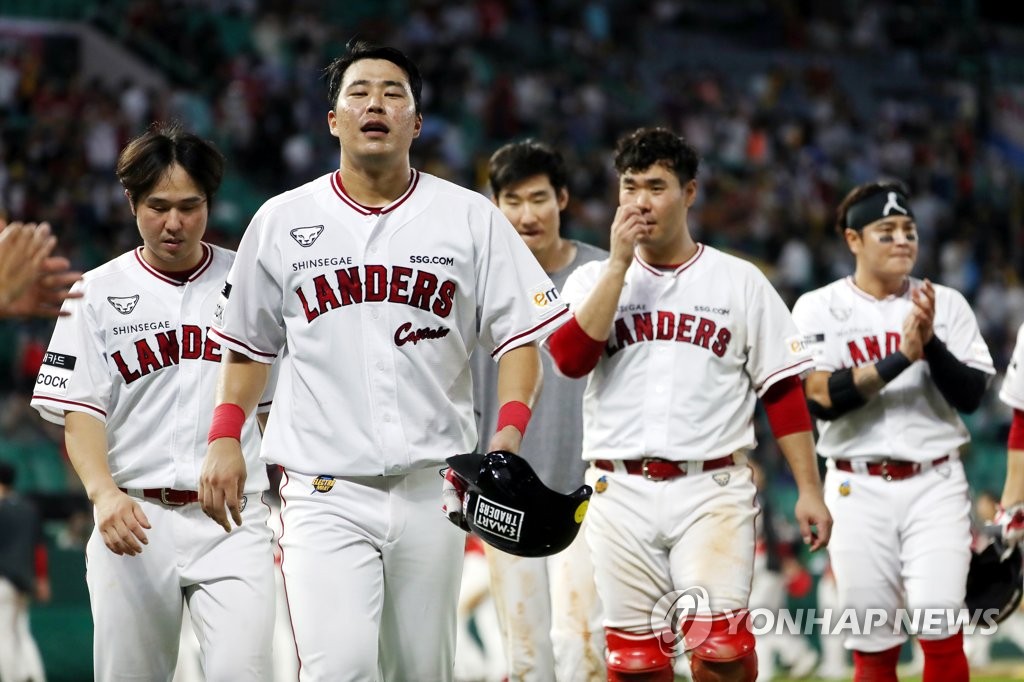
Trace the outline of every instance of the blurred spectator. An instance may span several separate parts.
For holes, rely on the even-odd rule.
[[[0,461],[0,679],[12,682],[46,682],[41,658],[29,627],[29,602],[33,597],[42,602],[50,601],[50,586],[47,568],[46,550],[43,544],[40,516],[33,503],[14,492],[16,473],[12,464]]]

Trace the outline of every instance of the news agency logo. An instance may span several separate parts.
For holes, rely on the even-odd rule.
[[[714,619],[731,637],[746,627],[756,638],[771,634],[779,635],[858,636],[879,632],[895,635],[941,637],[958,632],[968,635],[991,635],[997,631],[999,609],[954,609],[941,607],[908,609],[903,608],[831,609],[727,609],[713,615],[710,608],[708,593],[704,587],[696,586],[670,592],[661,597],[652,609],[650,620],[651,631],[658,634],[659,649],[667,655],[676,656],[699,648],[709,636]]]
[[[660,633],[658,640],[660,650],[667,655],[674,656],[693,650],[705,641],[710,633],[713,620],[708,593],[704,587],[697,586],[670,592],[661,597],[652,610],[650,621],[652,632]]]

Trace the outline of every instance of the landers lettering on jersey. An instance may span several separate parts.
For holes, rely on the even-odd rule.
[[[319,316],[332,310],[356,304],[382,302],[402,304],[428,311],[442,318],[448,317],[452,312],[457,286],[452,280],[439,280],[438,276],[428,271],[399,266],[365,265],[336,270],[332,275],[320,274],[295,289],[308,323],[312,323]],[[307,296],[306,289],[312,289],[312,294]]]
[[[709,350],[718,357],[724,357],[733,333],[726,327],[706,318],[684,313],[658,310],[653,312],[635,313],[629,316],[618,317],[615,321],[613,333],[606,345],[606,353],[610,357],[626,347],[636,343],[652,341],[672,341],[695,345]]]
[[[525,513],[498,503],[479,495],[474,513],[474,523],[477,528],[497,536],[516,541],[520,539],[521,528]]]
[[[883,337],[873,335],[849,340],[847,344],[853,366],[859,366],[869,363],[874,363],[895,352],[900,347],[901,335],[896,332],[886,332]]]
[[[172,330],[135,340],[130,349],[114,351],[110,356],[126,384],[130,384],[140,378],[158,370],[178,364],[180,360],[201,360],[220,363],[221,357],[220,345],[208,336],[209,328],[204,328],[194,325],[183,325],[180,330],[180,343],[178,330]]]

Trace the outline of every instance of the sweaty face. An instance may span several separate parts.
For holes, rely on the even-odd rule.
[[[866,225],[860,232],[850,229],[846,230],[847,242],[857,261],[857,268],[877,278],[886,280],[906,277],[912,272],[917,257],[919,248],[916,225],[912,218],[900,216],[884,218]]]
[[[619,176],[619,205],[635,205],[640,208],[648,226],[648,233],[638,239],[638,243],[655,252],[671,246],[679,239],[686,225],[686,215],[696,196],[696,181],[692,180],[682,185],[673,171],[659,162],[643,170],[628,170]]]
[[[513,225],[533,253],[542,253],[555,246],[559,239],[560,211],[564,209],[568,201],[568,194],[566,190],[556,191],[546,174],[539,174],[502,188],[497,197],[497,206]]]
[[[173,164],[167,171],[151,192],[133,203],[138,227],[144,243],[143,256],[147,263],[156,268],[167,271],[177,271],[186,270],[198,264],[202,256],[201,240],[205,232],[208,218],[208,204],[206,195],[187,172],[179,164]]]
[[[378,59],[363,59],[349,66],[344,75],[335,109],[327,114],[331,134],[339,139],[344,164],[346,158],[355,161],[370,161],[377,159],[403,158],[407,155],[413,139],[419,135],[422,119],[417,113],[408,77],[402,69],[390,61]]]

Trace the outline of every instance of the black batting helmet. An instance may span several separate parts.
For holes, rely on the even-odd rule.
[[[973,554],[968,575],[966,597],[965,602],[970,611],[998,610],[996,622],[1001,622],[1008,617],[1017,609],[1024,593],[1024,560],[1019,546],[1015,546],[1010,554],[1005,560],[1001,559],[1005,547],[999,540],[988,545],[984,550]]]
[[[508,451],[496,451],[485,454],[475,453],[455,455],[447,459],[448,464],[467,484],[464,509],[466,522],[471,532],[490,545],[509,554],[527,557],[540,557],[559,553],[573,542],[584,518],[593,490],[586,484],[570,494],[562,494],[549,489],[539,478],[525,459]]]

